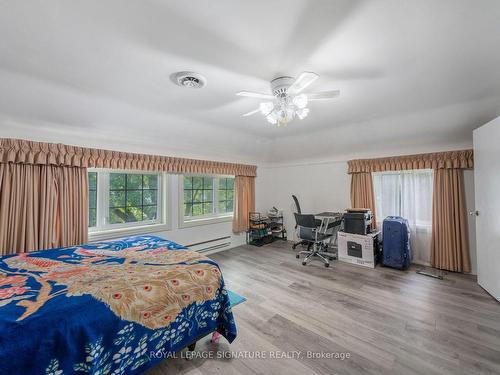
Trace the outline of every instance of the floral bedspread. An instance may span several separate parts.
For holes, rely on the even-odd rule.
[[[220,269],[217,264],[199,253],[190,251],[175,243],[155,236],[137,236],[114,241],[0,257],[0,374],[100,374],[139,374],[164,358],[216,329],[231,342],[236,336],[236,329]]]

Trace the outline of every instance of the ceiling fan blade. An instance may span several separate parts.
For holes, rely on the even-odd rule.
[[[250,116],[256,113],[260,112],[260,108],[257,109],[252,111],[251,111],[242,115],[244,117]]]
[[[289,95],[297,95],[311,84],[317,79],[319,78],[319,75],[315,73],[305,71],[300,74],[288,89],[287,91]]]
[[[270,99],[272,100],[276,98],[273,95],[246,91],[241,91],[235,94],[238,96],[249,97],[255,98]]]
[[[323,100],[332,99],[339,96],[340,94],[340,90],[332,90],[330,91],[326,91],[313,93],[309,93],[305,94],[307,97],[308,101],[315,100]]]

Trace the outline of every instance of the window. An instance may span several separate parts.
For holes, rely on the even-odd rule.
[[[201,176],[191,175],[183,175],[181,180],[182,214],[184,222],[202,219],[208,219],[222,217],[229,217],[233,214],[234,198],[234,177],[228,177]]]
[[[97,172],[88,172],[88,186],[89,192],[88,196],[89,200],[89,216],[88,227],[95,227],[97,219]]]
[[[208,215],[214,213],[214,179],[211,177],[204,177],[184,176],[184,215],[189,217],[194,216]]]
[[[163,175],[155,173],[118,172],[102,171],[88,171],[89,187],[89,227],[91,231],[96,232],[124,228],[130,228],[147,225],[163,223],[162,206],[163,199],[162,184]]]
[[[115,224],[156,220],[158,212],[157,200],[158,196],[158,175],[136,174],[114,173],[109,173],[109,224]]]
[[[219,200],[218,199],[219,212],[224,213],[233,212],[234,194],[234,178],[219,178],[219,190],[218,194]]]
[[[414,262],[426,264],[430,263],[430,251],[432,227],[432,205],[433,183],[433,171],[424,169],[422,170],[415,170],[373,173],[376,213],[379,223],[381,223],[386,216],[401,216],[408,220],[410,227],[410,238]]]

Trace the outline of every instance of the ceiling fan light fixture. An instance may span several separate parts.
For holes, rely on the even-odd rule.
[[[292,84],[289,89],[289,94],[298,94],[318,79],[319,75],[313,72],[302,72],[295,80]]]
[[[331,99],[339,95],[339,90],[334,90],[309,93],[302,93],[302,91],[310,85],[319,77],[316,73],[310,72],[303,72],[295,79],[288,76],[283,76],[276,78],[271,81],[271,89],[273,96],[266,94],[248,91],[240,91],[236,95],[240,96],[272,100],[272,101],[261,102],[258,108],[241,115],[245,117],[261,112],[269,123],[276,125],[279,127],[286,125],[297,117],[301,120],[307,117],[309,113],[307,106],[310,101],[316,100]]]
[[[267,115],[266,118],[268,121],[270,123],[274,125],[278,123],[278,117],[276,112],[274,111],[273,111]]]
[[[301,108],[303,109],[298,109],[296,112],[297,117],[301,120],[308,116],[308,112],[309,114],[309,109],[307,108]]]
[[[302,109],[306,108],[308,103],[308,100],[307,95],[303,94],[302,94],[295,96],[293,99],[293,103],[297,108]]]
[[[273,110],[274,108],[274,104],[271,102],[261,102],[259,108],[260,110],[263,115],[266,116],[270,114]]]

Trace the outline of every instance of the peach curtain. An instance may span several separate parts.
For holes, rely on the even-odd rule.
[[[377,227],[375,207],[375,202],[373,184],[371,173],[367,172],[363,172],[359,173],[352,173],[351,178],[351,189],[350,193],[351,199],[351,204],[353,208],[369,208],[372,212],[372,224],[375,229]]]
[[[235,200],[233,223],[233,233],[239,233],[247,230],[249,225],[248,220],[249,212],[255,211],[255,178],[246,176],[236,176],[234,186]]]
[[[122,152],[57,144],[5,138],[0,138],[0,163],[13,163],[66,166],[77,167],[86,167],[156,171],[160,171],[176,173],[196,173],[250,176],[256,177],[256,165],[251,165],[220,162],[163,156]]]
[[[454,151],[431,153],[381,158],[352,160],[348,161],[348,173],[372,172],[387,171],[395,171],[417,169],[446,169],[450,168],[459,169],[466,169],[473,168],[473,150],[460,150]]]
[[[436,169],[434,173],[433,211],[432,220],[431,263],[432,267],[458,272],[471,272],[468,241],[468,231],[466,215],[465,199],[465,195],[462,169]]]
[[[87,194],[87,173],[86,168],[69,167],[58,167],[50,165],[43,165],[0,163],[0,255],[81,244],[87,242],[87,222],[88,218],[87,209],[88,199]]]

